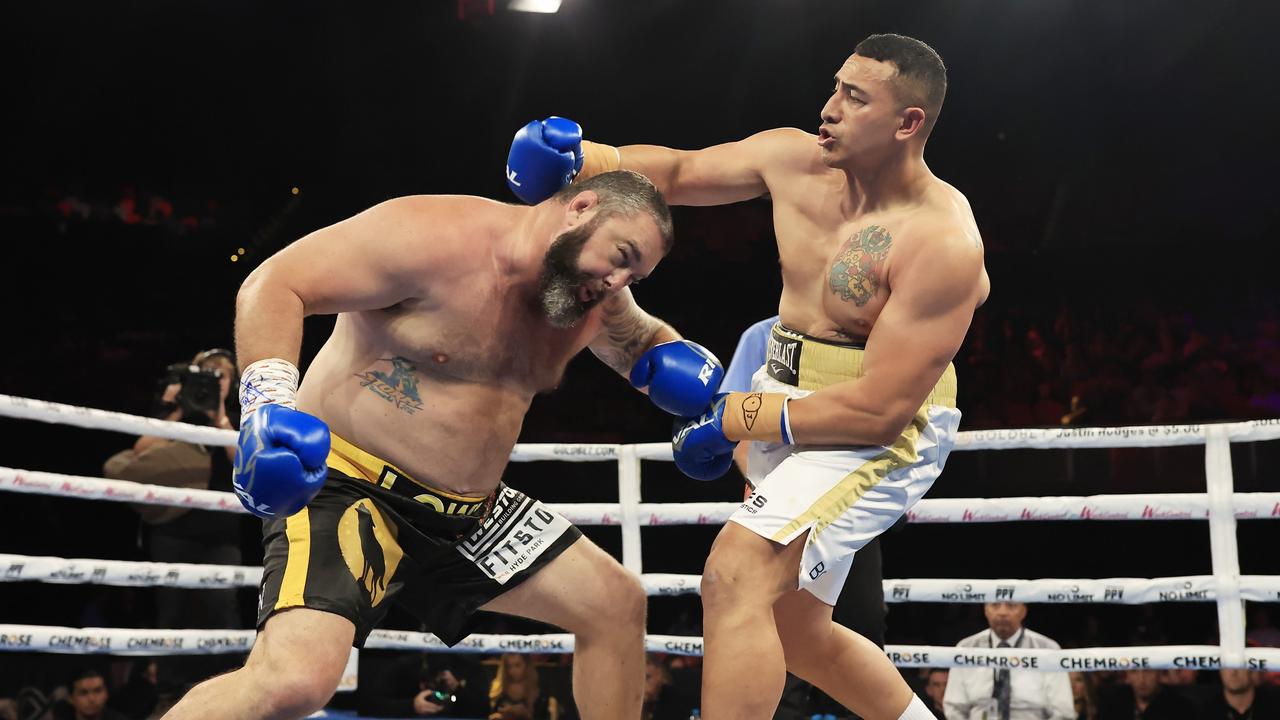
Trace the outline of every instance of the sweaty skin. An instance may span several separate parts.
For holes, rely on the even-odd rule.
[[[591,278],[578,297],[604,296],[574,327],[559,329],[548,324],[536,300],[538,273],[551,238],[592,218],[595,200],[560,210],[553,203],[526,209],[472,197],[424,196],[395,199],[302,239],[262,264],[248,279],[237,302],[237,343],[247,363],[264,356],[297,361],[302,315],[338,313],[334,331],[308,369],[298,392],[298,409],[321,417],[337,435],[395,464],[417,480],[460,494],[485,494],[496,487],[534,395],[557,387],[569,359],[588,346],[615,370],[625,374],[636,357],[653,344],[679,337],[667,326],[638,308],[627,286],[634,278],[648,274],[664,253],[660,234],[649,216],[611,217],[586,241],[578,265]]]
[[[791,424],[799,443],[884,444],[896,437],[922,403],[959,348],[975,310],[990,292],[980,235],[967,200],[958,190],[934,176],[923,162],[892,164],[869,176],[846,171],[848,156],[875,152],[862,147],[861,136],[885,132],[883,124],[898,118],[857,117],[863,106],[881,101],[888,88],[875,82],[892,73],[892,65],[854,56],[838,71],[836,87],[824,110],[824,132],[818,135],[792,128],[764,131],[743,140],[692,152],[637,145],[620,147],[622,166],[649,176],[673,205],[720,205],[770,195],[783,281],[779,307],[781,322],[789,328],[822,339],[866,342],[864,374],[860,380],[837,384],[791,404]]]
[[[779,434],[778,420],[761,424],[759,417],[781,418],[787,406],[791,436],[800,445],[885,446],[895,442],[926,400],[961,345],[975,311],[990,293],[981,240],[969,204],[960,192],[931,174],[922,153],[942,96],[913,93],[912,78],[899,78],[896,65],[854,54],[837,70],[817,135],[795,129],[768,130],[740,141],[694,151],[635,145],[618,148],[621,166],[648,175],[673,205],[719,205],[770,195],[783,281],[778,313],[786,327],[821,339],[865,343],[861,377],[825,386],[783,405],[779,393],[737,399],[745,411],[731,439],[751,438],[752,424]],[[918,718],[928,714],[879,647],[832,622],[832,607],[796,584],[808,535],[783,545],[731,521],[719,534],[708,557],[701,584],[704,615],[703,716],[709,720],[764,720],[774,715],[787,670],[810,682],[867,720]]]

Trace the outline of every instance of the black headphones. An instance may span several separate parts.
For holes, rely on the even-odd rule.
[[[212,358],[221,357],[229,361],[233,367],[233,373],[238,373],[238,366],[235,359],[234,353],[230,350],[223,348],[211,348],[198,353],[195,357],[192,363],[198,366]]]

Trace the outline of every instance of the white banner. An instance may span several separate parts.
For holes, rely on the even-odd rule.
[[[232,446],[236,444],[238,433],[231,430],[200,426],[89,408],[0,394],[0,416],[94,429],[115,431],[137,435],[149,435],[213,446]]]
[[[35,652],[70,654],[140,655],[147,656],[239,653],[249,653],[257,633],[253,630],[152,630],[109,628],[80,628],[0,624],[0,651]]]
[[[1064,520],[1207,520],[1208,498],[1204,493],[1042,497],[942,499],[923,499],[907,514],[910,523],[971,523]],[[234,494],[205,490],[193,490],[0,467],[0,491],[7,491],[233,512],[245,512]],[[722,525],[739,506],[737,502],[702,502],[694,503],[638,503],[637,520],[641,526],[680,525]],[[614,503],[547,504],[577,525],[590,526],[618,525],[621,521],[621,504]],[[1261,493],[1236,493],[1231,496],[1236,519],[1280,519],[1280,492]]]
[[[1215,646],[1172,646],[1093,648],[1065,650],[1011,648],[962,648],[950,646],[908,646],[888,645],[884,650],[897,667],[1022,669],[1051,672],[1074,671],[1110,671],[1134,669],[1183,669],[1216,670],[1233,665],[1224,665],[1219,648]],[[1245,657],[1236,667],[1267,671],[1280,670],[1280,648],[1252,648],[1245,651]]]
[[[958,432],[955,450],[1035,448],[1040,449],[1150,447],[1205,444],[1205,425],[1189,425],[1082,428],[1014,429]],[[210,445],[234,446],[237,436],[234,431],[189,425],[95,409],[0,394],[0,416],[168,438]],[[518,444],[512,454],[512,461],[551,460],[574,461],[616,460],[619,446],[606,444]],[[1280,439],[1280,418],[1221,424],[1231,442],[1249,442]],[[639,459],[671,461],[671,451],[669,443],[645,443],[636,446]]]
[[[1163,602],[1210,602],[1218,599],[1214,576],[1204,575],[1145,579],[1140,578],[1066,579],[1010,579],[978,580],[908,579],[884,580],[885,602],[898,603],[914,602],[977,603],[1008,601],[1012,602],[1064,604],[1143,604]],[[1240,576],[1240,596],[1244,599],[1261,602],[1280,602],[1280,577],[1257,575]]]
[[[909,522],[924,523],[976,523],[1029,521],[1122,520],[1208,520],[1208,496],[1204,493],[1152,494],[966,499],[923,499],[907,514]],[[1280,519],[1280,492],[1263,493],[1236,493],[1231,496],[1236,519]]]
[[[883,586],[885,601],[892,603],[927,602],[957,603],[1016,602],[1056,604],[1145,604],[1163,602],[1211,602],[1217,599],[1213,575],[1145,579],[1139,578],[1066,579],[884,579]],[[668,596],[700,593],[700,575],[646,573],[640,576],[648,596]],[[1239,578],[1241,599],[1259,602],[1280,602],[1280,577],[1264,575],[1244,575]]]
[[[1032,429],[1003,429],[959,432],[954,450],[1013,449],[1023,448],[1046,449],[1083,448],[1157,447],[1205,444],[1205,429],[1211,425],[1186,425],[1101,427]],[[1280,418],[1255,421],[1214,424],[1225,428],[1229,439],[1234,443],[1280,439]]]
[[[999,601],[1063,604],[1135,604],[1210,601],[1218,599],[1212,575],[1155,578],[1049,579],[887,579],[882,582],[886,602],[900,603],[915,602],[980,603]],[[63,584],[93,584],[119,586],[213,589],[259,586],[263,570],[259,567],[123,561],[0,554],[0,582],[37,582]],[[639,575],[648,596],[696,595],[700,590],[701,575],[650,573]],[[1244,575],[1239,578],[1240,598],[1258,602],[1280,602],[1280,576]]]
[[[248,513],[233,493],[142,484],[126,481],[84,477],[0,467],[0,490],[86,499],[181,507],[218,511]]]
[[[892,645],[885,647],[886,655],[899,667],[952,667],[1025,669],[1041,671],[1085,671],[1184,668],[1214,670],[1226,667],[1217,646],[1178,646],[1091,648],[1064,650],[1010,648],[1003,649]],[[0,652],[35,652],[137,656],[247,653],[254,643],[255,631],[159,630],[54,627],[0,624]],[[451,649],[430,634],[405,631],[374,630],[369,637],[366,649],[475,653],[498,653],[507,652],[561,654],[574,651],[574,637],[569,634],[529,635],[471,635]],[[652,635],[646,637],[646,651],[685,655],[703,655],[703,639],[699,637]],[[1249,648],[1239,666],[1249,669],[1267,671],[1280,670],[1280,648]]]
[[[263,572],[261,567],[123,561],[0,554],[0,582],[17,582],[21,581],[66,584],[93,584],[115,586],[160,587],[214,589],[258,586]]]

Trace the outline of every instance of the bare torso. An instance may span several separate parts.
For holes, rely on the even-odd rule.
[[[859,213],[847,209],[847,188],[844,173],[822,164],[814,136],[794,130],[796,151],[808,159],[767,178],[774,208],[774,224],[782,267],[783,287],[779,308],[781,320],[787,327],[812,336],[845,342],[865,341],[890,295],[889,271],[894,261],[905,262],[916,252],[929,251],[921,243],[954,242],[982,244],[974,218],[964,195],[946,183],[933,177],[913,203]],[[934,223],[940,220],[955,228],[955,234],[946,238],[920,237],[911,230],[923,221]],[[979,305],[989,294],[989,280],[983,270]]]
[[[503,227],[487,219],[500,212],[493,205],[473,198],[453,198],[452,219],[424,231],[423,242],[454,243],[464,247],[411,298],[388,308],[340,314],[331,336],[307,370],[298,394],[298,408],[324,419],[334,433],[432,486],[461,494],[483,494],[497,486],[534,394],[555,388],[568,362],[601,330],[598,307],[572,329],[555,329],[545,322],[537,307],[532,282],[515,281],[496,256],[506,240]]]

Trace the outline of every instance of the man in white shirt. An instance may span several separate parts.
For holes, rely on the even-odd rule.
[[[1070,720],[1076,717],[1069,677],[1066,672],[1044,672],[1037,670],[986,668],[956,668],[951,671],[944,697],[946,720]],[[989,625],[988,629],[961,640],[956,647],[989,648],[1060,649],[1059,643],[1022,626],[1028,609],[1024,603],[997,602],[986,604],[984,609]]]

